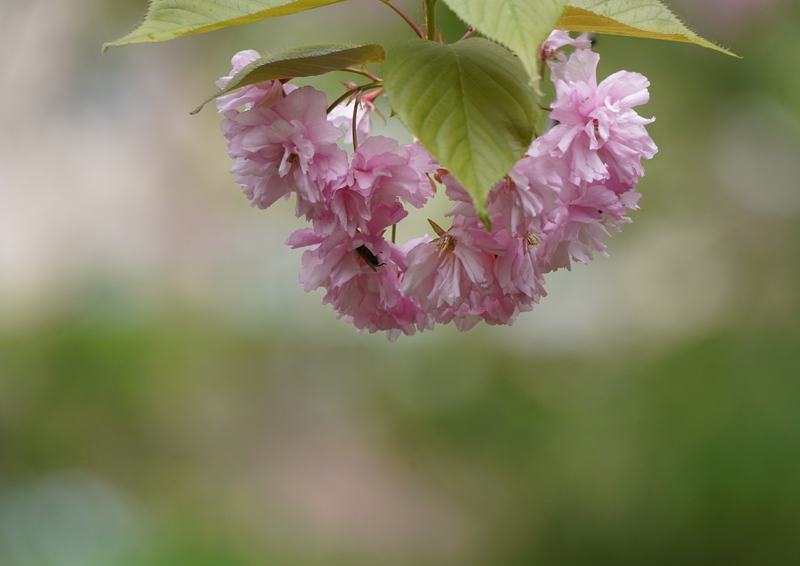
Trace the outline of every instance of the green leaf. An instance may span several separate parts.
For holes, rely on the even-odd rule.
[[[486,200],[491,189],[509,171],[528,149],[533,139],[538,110],[536,95],[520,62],[506,49],[486,39],[470,39],[450,45],[413,38],[398,45],[389,51],[383,66],[384,83],[391,106],[406,126],[441,164],[450,171],[471,195],[477,211],[485,218]]]
[[[535,84],[539,79],[539,47],[550,34],[567,4],[567,0],[444,0],[454,13],[470,26],[474,27],[487,37],[507,47],[517,54],[531,79]]]
[[[115,41],[104,44],[103,51],[112,46],[120,46],[128,44],[165,41],[191,34],[210,31],[230,26],[249,24],[267,18],[287,15],[340,2],[345,0],[151,0],[145,19],[133,32]]]
[[[698,45],[716,50],[729,55],[737,55],[704,39],[685,26],[663,3],[657,0],[569,0],[569,4],[555,27],[562,30],[581,32],[590,32],[694,43]]]
[[[209,102],[238,88],[265,81],[303,77],[316,76],[346,68],[351,66],[383,61],[385,54],[383,47],[376,44],[360,45],[346,44],[325,44],[290,48],[261,58],[249,64],[236,74],[227,86],[207,99],[190,114],[196,114]]]

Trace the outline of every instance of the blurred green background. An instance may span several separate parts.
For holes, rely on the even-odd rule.
[[[447,327],[389,344],[382,335],[361,336],[297,283],[300,255],[282,244],[297,223],[290,204],[252,211],[228,172],[230,164],[213,109],[189,117],[236,51],[345,40],[393,43],[409,37],[410,30],[379,1],[357,0],[244,27],[100,53],[100,44],[129,32],[144,10],[144,2],[103,0],[0,0],[0,565],[5,566],[211,566],[633,564],[787,564],[800,562],[800,78],[800,5],[792,0],[674,0],[669,4],[696,29],[745,57],[741,61],[689,45],[601,36],[601,76],[623,69],[642,72],[652,81],[652,100],[640,113],[658,118],[649,129],[660,149],[639,189],[645,195],[632,223],[610,240],[610,257],[548,277],[549,296],[511,328],[478,327],[466,335]],[[465,28],[440,5],[445,37],[458,38]],[[335,96],[347,75],[309,81]],[[407,139],[397,123],[380,130]],[[421,16],[419,1],[397,1]]]

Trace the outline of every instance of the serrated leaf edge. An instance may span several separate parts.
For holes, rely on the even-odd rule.
[[[243,68],[235,75],[227,86],[209,97],[189,114],[194,115],[199,113],[205,105],[217,98],[246,85],[242,85],[249,73],[258,68],[272,63],[305,59],[330,55],[367,47],[377,47],[383,55],[364,62],[365,63],[382,61],[385,57],[385,50],[380,44],[374,43],[356,44],[343,43],[339,44],[322,44],[293,47],[272,53],[254,61]],[[324,49],[322,48],[340,47],[344,49],[320,53],[316,55],[301,54],[301,50]],[[288,54],[293,54],[297,56],[283,57]]]
[[[736,58],[743,58],[738,55],[712,41],[705,39],[687,25],[685,21],[674,13],[668,6],[663,5],[663,9],[687,30],[688,34],[663,34],[656,32],[650,32],[624,23],[605,15],[599,14],[585,8],[568,5],[554,29],[583,33],[596,33],[612,35],[688,43],[711,49]],[[570,25],[563,22],[564,18],[577,17],[581,16],[602,18],[614,23],[614,27],[620,27],[619,31],[605,31],[592,26]],[[640,32],[653,33],[653,37],[641,37]],[[568,14],[570,10],[584,13]],[[626,34],[625,29],[634,30]]]

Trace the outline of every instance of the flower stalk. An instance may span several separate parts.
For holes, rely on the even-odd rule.
[[[360,92],[364,92],[377,88],[382,88],[382,83],[378,81],[371,83],[354,88],[347,91],[333,102],[327,109],[327,113],[329,113],[337,106],[342,102],[348,98]]]
[[[436,0],[425,0],[426,10],[427,35],[427,39],[434,40],[434,42],[436,38],[435,17],[435,8]]]
[[[390,0],[379,0],[385,4],[393,10],[404,19],[408,25],[412,27],[415,32],[420,38],[425,39],[424,33],[414,20],[409,17],[404,11],[397,6]]]

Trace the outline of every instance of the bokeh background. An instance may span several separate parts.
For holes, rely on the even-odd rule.
[[[273,50],[295,44],[353,40],[393,44],[411,35],[400,19],[376,0],[352,0],[303,14],[158,44],[99,51],[101,44],[129,32],[145,10],[144,0],[0,0],[0,565],[5,566],[214,566],[626,564],[788,564],[800,561],[800,33],[800,4],[793,0],[671,0],[670,5],[701,33],[745,56],[740,60],[689,45],[600,36],[602,76],[623,68],[647,74],[653,99],[640,112],[658,117],[649,129],[660,148],[640,186],[643,207],[610,243],[610,257],[548,277],[549,296],[511,328],[478,327],[466,335],[447,327],[389,344],[382,335],[361,336],[297,283],[300,255],[282,244],[296,222],[289,202],[264,211],[250,209],[228,171],[230,164],[212,107],[190,117],[240,49]],[[457,39],[465,28],[440,5],[445,38]],[[345,75],[307,81],[338,96]],[[400,239],[422,234],[423,216],[401,226]],[[422,14],[418,0],[397,1],[412,14]],[[383,131],[407,140],[407,135],[392,121]]]

